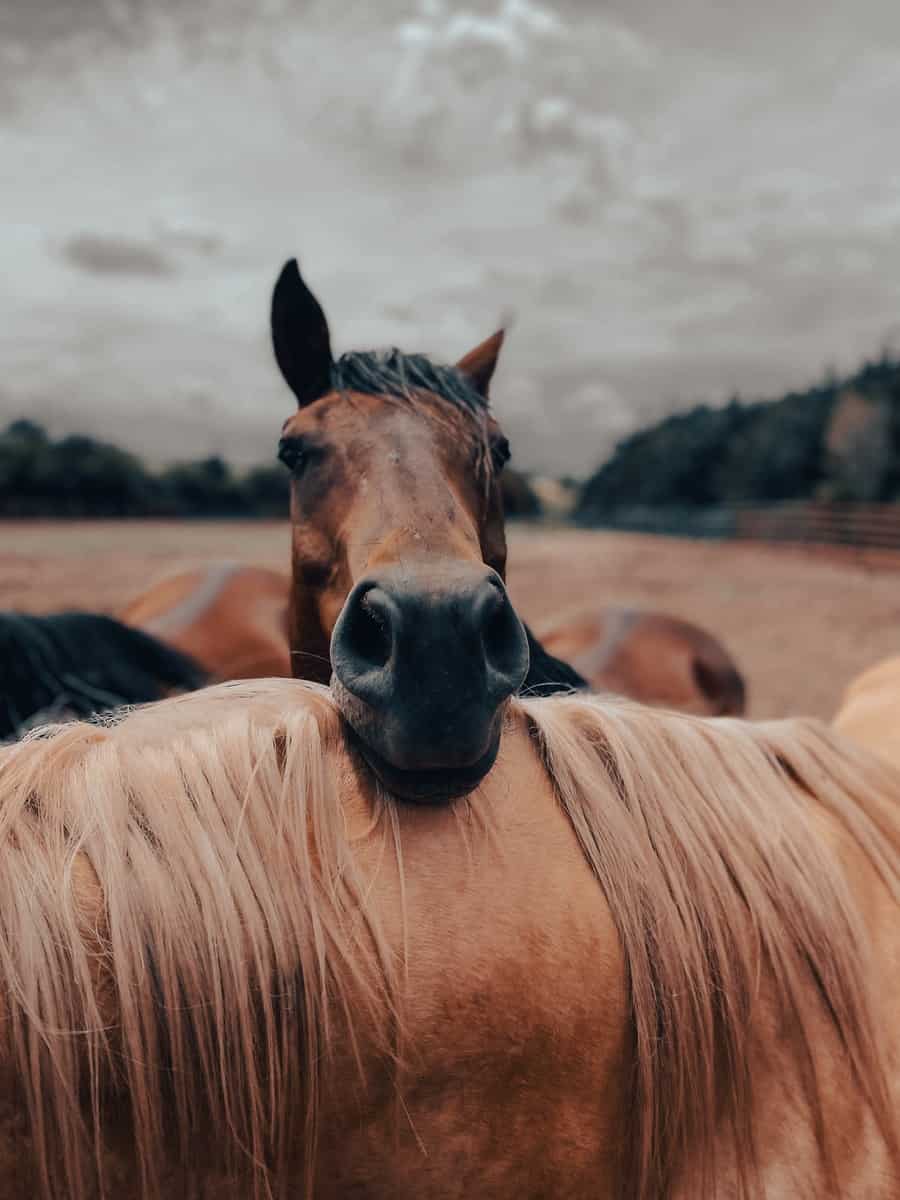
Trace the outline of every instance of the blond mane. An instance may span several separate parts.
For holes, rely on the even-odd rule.
[[[387,1055],[394,1053],[395,967],[353,859],[340,798],[340,721],[323,688],[287,680],[225,685],[133,711],[107,725],[60,725],[5,751],[0,763],[0,975],[10,1012],[9,1034],[30,1116],[35,1156],[49,1195],[62,1171],[71,1200],[92,1195],[89,1147],[100,1165],[102,1112],[111,1092],[127,1097],[144,1193],[165,1195],[160,1169],[177,1143],[180,1162],[191,1163],[205,1130],[215,1130],[223,1172],[251,1179],[253,1195],[268,1195],[281,1176],[301,1112],[310,1151],[315,1144],[320,1078],[331,1052],[335,1007],[350,1034],[362,1026]],[[76,867],[85,855],[102,890],[99,904]],[[86,1125],[78,1099],[86,1091],[93,1120]],[[312,1153],[307,1156],[307,1190],[311,1187]]]
[[[847,1055],[853,1076],[899,1166],[898,1117],[892,1108],[863,967],[869,944],[837,856],[810,828],[809,795],[839,820],[900,901],[900,775],[839,740],[825,727],[811,719],[762,724],[661,713],[629,702],[561,698],[524,703],[547,768],[596,878],[605,892],[625,950],[634,1025],[635,1088],[625,1174],[633,1200],[669,1196],[690,1156],[692,1198],[715,1195],[716,1142],[723,1126],[730,1131],[741,1197],[761,1193],[758,1148],[754,1145],[750,1034],[763,969],[768,968],[780,1010],[796,1037],[816,1136],[835,1195],[836,1177],[815,1073],[809,994],[812,983]],[[596,784],[598,772],[612,781],[616,804]]]
[[[107,726],[61,725],[0,754],[0,1013],[30,1119],[34,1153],[46,1192],[86,1200],[102,1179],[104,1131],[114,1106],[124,1097],[145,1195],[166,1195],[162,1163],[189,1162],[204,1131],[215,1130],[214,1164],[257,1196],[279,1194],[301,1113],[307,1194],[311,1194],[320,1096],[339,1031],[396,1063],[402,1014],[402,953],[383,932],[355,856],[345,797],[362,789],[358,812],[403,875],[394,804],[349,775],[340,722],[327,690],[289,679],[219,687],[140,709]],[[866,985],[867,940],[837,857],[810,829],[809,794],[840,822],[900,900],[900,777],[811,721],[755,726],[664,714],[625,703],[570,697],[517,702],[533,730],[552,784],[613,913],[627,963],[635,1064],[624,1177],[633,1200],[655,1200],[670,1193],[687,1167],[699,1174],[692,1196],[714,1195],[716,1137],[729,1130],[737,1153],[742,1196],[759,1190],[748,1033],[763,970],[771,975],[785,1020],[796,1031],[819,1142],[827,1159],[808,1017],[810,992],[818,996],[890,1149],[897,1154],[897,1133]]]

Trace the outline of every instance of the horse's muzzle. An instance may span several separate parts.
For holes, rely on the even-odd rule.
[[[498,575],[486,569],[457,564],[423,585],[422,574],[395,567],[358,583],[350,593],[334,629],[331,645],[332,685],[340,709],[353,730],[363,756],[387,788],[402,798],[422,803],[438,803],[473,791],[492,767],[498,751],[504,703],[522,684],[529,668],[527,637]]]

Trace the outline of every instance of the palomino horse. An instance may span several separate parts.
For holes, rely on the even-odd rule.
[[[469,800],[432,808],[398,805],[382,791],[347,742],[331,695],[311,684],[274,680],[210,689],[138,710],[110,728],[69,724],[0,753],[0,1194],[7,1200],[96,1197],[98,1173],[118,1200],[183,1195],[225,1200],[267,1196],[375,1200],[721,1200],[737,1197],[897,1200],[900,1175],[900,775],[812,722],[710,722],[620,702],[570,697],[507,702],[499,763]]]
[[[879,663],[863,672],[847,687],[838,713],[832,724],[839,732],[900,768],[900,656],[895,656]]]
[[[598,612],[571,612],[538,629],[539,637],[532,637],[530,678],[525,687],[533,693],[568,687],[620,694],[647,703],[705,715],[741,715],[745,707],[745,688],[741,675],[725,649],[713,637],[696,626],[664,614],[625,608],[611,608]],[[121,619],[168,641],[203,665],[213,681],[292,675],[287,630],[290,578],[285,572],[234,563],[219,563],[174,574],[156,583],[119,613]],[[574,669],[566,676],[560,661],[570,663]],[[553,681],[550,690],[540,684],[547,677]],[[541,664],[541,652],[546,652],[548,662]]]

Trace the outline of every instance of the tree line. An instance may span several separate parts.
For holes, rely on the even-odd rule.
[[[276,462],[239,472],[219,456],[177,463],[158,470],[149,469],[137,455],[87,435],[75,434],[53,440],[39,424],[25,418],[12,422],[0,436],[0,517],[122,518],[126,517],[261,518],[285,518],[289,510],[289,474],[285,467]],[[508,469],[504,474],[504,497],[508,516],[538,516],[542,508],[526,477]]]
[[[610,458],[583,486],[576,514],[583,522],[602,521],[624,510],[705,509],[718,506],[761,505],[797,500],[870,503],[900,501],[900,361],[886,354],[846,379],[829,379],[803,392],[792,392],[774,401],[743,402],[735,398],[722,407],[699,406],[672,416],[621,441]]]
[[[239,474],[219,456],[177,463],[154,472],[137,455],[87,435],[75,434],[53,440],[38,423],[23,419],[12,422],[0,436],[0,515],[7,517],[41,516],[54,517],[285,517],[288,511],[288,473],[281,464],[261,465]]]

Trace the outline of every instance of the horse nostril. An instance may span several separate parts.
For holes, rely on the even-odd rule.
[[[481,629],[482,643],[487,664],[499,679],[507,682],[509,692],[515,691],[523,681],[528,669],[527,644],[521,624],[512,607],[505,589],[491,580],[486,583],[477,605],[477,616]]]
[[[528,643],[500,579],[482,577],[475,582],[450,580],[445,588],[416,586],[399,576],[360,581],[349,595],[332,633],[331,660],[335,681],[394,728],[404,730],[403,737],[423,737],[429,744],[455,738],[458,754],[468,754],[470,743],[483,753],[485,731],[498,705],[520,687],[528,671]]]
[[[385,666],[392,655],[395,619],[394,602],[379,588],[374,586],[358,593],[343,624],[341,643],[342,655],[353,664],[354,669],[360,673]]]

